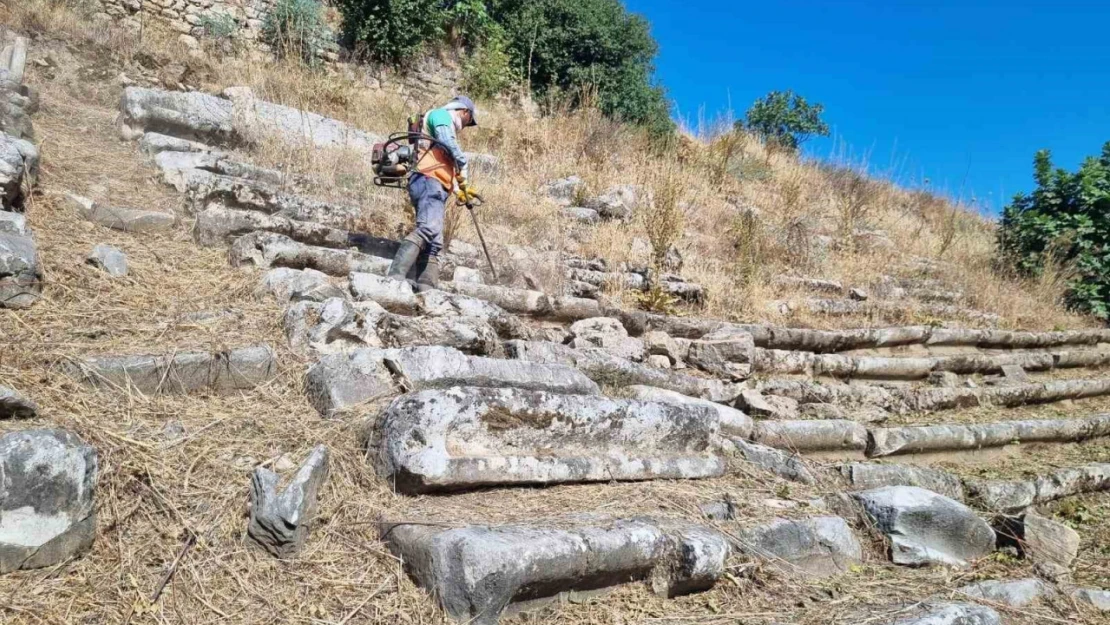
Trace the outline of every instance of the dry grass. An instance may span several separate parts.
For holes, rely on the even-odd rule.
[[[282,348],[279,305],[252,296],[259,272],[228,268],[224,251],[196,247],[184,222],[168,235],[136,235],[108,230],[80,220],[57,194],[68,189],[114,204],[174,212],[181,200],[163,187],[132,145],[117,141],[112,122],[121,87],[115,77],[168,74],[213,92],[232,84],[250,84],[265,98],[317,110],[379,133],[396,127],[411,108],[388,94],[368,92],[353,77],[238,59],[189,59],[171,35],[147,28],[142,43],[126,33],[94,27],[61,4],[34,0],[0,6],[0,21],[45,36],[34,43],[35,59],[47,48],[59,61],[47,68],[31,65],[29,82],[41,91],[43,106],[35,121],[44,161],[40,189],[27,208],[48,282],[41,302],[28,310],[0,314],[0,379],[32,397],[43,409],[34,421],[0,423],[0,431],[51,426],[72,430],[98,449],[97,538],[92,551],[72,563],[0,577],[0,620],[6,623],[120,623],[130,614],[132,623],[440,623],[446,620],[377,539],[377,521],[403,519],[500,523],[580,512],[698,518],[697,506],[727,493],[741,508],[741,521],[715,523],[724,532],[774,516],[809,515],[812,509],[772,510],[764,501],[773,498],[806,502],[836,485],[798,486],[740,467],[716,480],[495,490],[440,497],[401,497],[373,473],[358,442],[364,419],[377,414],[377,403],[345,419],[324,422],[308,405],[299,389],[304,363]],[[719,175],[701,176],[700,146],[679,153],[682,196],[692,208],[680,220],[664,219],[664,238],[652,237],[645,219],[587,229],[568,226],[533,191],[546,180],[577,173],[597,192],[616,182],[643,181],[637,172],[658,171],[672,161],[648,155],[645,141],[588,110],[524,123],[494,106],[468,144],[500,156],[505,170],[498,180],[479,181],[490,200],[487,237],[500,249],[511,243],[633,261],[630,239],[666,240],[675,232],[691,277],[711,287],[710,315],[760,315],[759,300],[778,298],[769,282],[816,233],[832,225],[838,210],[824,173],[738,135],[717,152],[729,155]],[[735,558],[728,578],[710,592],[669,601],[653,596],[642,583],[623,586],[609,595],[507,619],[518,623],[858,623],[862,613],[889,620],[927,596],[949,596],[953,587],[982,576],[1028,576],[1026,564],[990,560],[968,571],[898,569],[886,563],[876,545],[869,545],[866,563],[843,576],[811,583]],[[282,374],[263,388],[230,396],[140,396],[93,391],[58,375],[54,362],[87,354],[222,348],[264,341],[279,348]],[[927,210],[905,193],[884,187],[866,217],[872,227],[885,227],[903,250],[974,268],[966,288],[1013,325],[1083,325],[1043,300],[1019,298],[1012,283],[990,290],[969,288],[988,278],[989,228],[973,217],[941,212],[953,235],[913,212]],[[282,455],[300,463],[317,442],[331,448],[331,472],[305,554],[283,563],[251,546],[245,537],[248,482],[254,465],[273,466]],[[334,201],[357,202],[366,209],[363,227],[377,234],[394,234],[405,225],[402,194],[369,188],[365,172],[351,154],[295,150],[263,142],[250,157],[316,178],[315,192]],[[809,266],[835,278],[864,283],[891,265],[887,256],[835,250]],[[99,241],[116,245],[129,254],[133,276],[111,281],[82,263],[84,254]],[[1097,622],[1068,605],[1051,605],[1008,614],[1011,623]],[[198,540],[155,605],[146,601],[190,535]],[[743,223],[729,197],[761,208],[757,223]],[[206,324],[183,320],[188,312],[235,310]],[[1105,526],[1085,539],[1092,550],[1110,545]],[[1106,568],[1086,554],[1085,580]],[[921,228],[913,237],[892,226],[902,223]],[[745,283],[742,306],[735,301],[739,283]]]

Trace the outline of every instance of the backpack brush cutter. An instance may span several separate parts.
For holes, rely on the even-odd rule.
[[[376,186],[397,188],[402,189],[407,187],[408,177],[415,170],[421,156],[420,149],[421,142],[426,142],[431,146],[437,146],[443,149],[445,153],[450,154],[450,149],[444,144],[433,137],[419,131],[422,124],[417,116],[409,119],[409,131],[396,133],[389,136],[385,142],[376,144],[372,148],[371,162],[374,175],[373,181]],[[494,281],[498,278],[481,229],[474,210],[476,206],[472,200],[464,203],[470,214]],[[474,195],[480,207],[485,201],[479,196]]]

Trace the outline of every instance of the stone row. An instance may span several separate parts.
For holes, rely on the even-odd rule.
[[[1081,419],[1026,420],[964,425],[960,424],[928,426],[873,428],[868,431],[868,455],[873,458],[897,455],[976,450],[1018,444],[1041,442],[1076,442],[1110,435],[1110,415],[1104,414]]]
[[[30,116],[37,108],[37,95],[22,83],[26,59],[26,40],[20,36],[13,44],[5,47],[3,57],[0,61],[0,308],[28,308],[41,297],[43,276],[35,241],[22,212],[25,208],[25,200],[36,180],[39,166],[39,153],[37,147],[29,140],[34,136]]]
[[[653,330],[661,331],[675,337],[698,338],[726,327],[751,332],[756,346],[768,349],[830,353],[912,345],[973,347],[987,349],[1030,349],[1104,343],[1110,343],[1110,329],[1038,332],[985,329],[944,328],[929,326],[910,326],[837,330],[824,330],[780,327],[755,324],[735,324],[718,320],[692,317],[676,317],[640,312],[628,312],[621,318],[629,332],[636,335]]]
[[[1110,364],[1110,350],[1099,349],[1076,351],[1028,352],[919,357],[858,356],[756,348],[754,355],[754,369],[762,373],[777,374],[803,374],[811,376],[829,376],[844,379],[877,379],[910,380],[924,379],[937,372],[949,372],[959,374],[995,374],[1004,372],[1004,367],[1019,367],[1025,371],[1046,371],[1056,368],[1098,367]]]
[[[120,391],[134,389],[145,394],[172,393],[186,393],[202,390],[225,392],[254,388],[271,380],[277,373],[276,357],[272,349],[264,344],[218,352],[175,352],[163,355],[98,356],[74,360],[63,365],[62,369],[67,375],[92,386]]]
[[[128,86],[121,95],[119,125],[124,139],[137,139],[149,131],[210,144],[231,146],[254,143],[264,137],[273,137],[293,147],[342,148],[354,150],[368,154],[381,137],[359,130],[339,121],[306,111],[257,99],[249,88],[239,87],[225,89],[223,98],[198,92],[179,92]]]
[[[769,311],[781,314],[788,314],[798,311],[830,316],[871,315],[884,312],[899,313],[905,311],[906,303],[896,301],[868,301],[817,299],[810,299],[768,302],[767,307]],[[956,317],[988,324],[997,324],[1002,318],[997,314],[942,303],[925,302],[916,304],[916,308],[928,314],[945,318]]]

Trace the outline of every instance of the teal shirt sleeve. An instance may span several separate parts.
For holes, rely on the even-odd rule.
[[[458,169],[465,177],[467,174],[467,159],[465,154],[458,143],[453,120],[449,111],[439,108],[428,112],[425,119],[425,125],[430,135],[448,147],[456,163]]]

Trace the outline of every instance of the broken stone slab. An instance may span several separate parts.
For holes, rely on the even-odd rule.
[[[503,615],[533,607],[572,593],[594,591],[624,583],[641,580],[649,582],[656,593],[669,597],[709,589],[723,573],[729,550],[728,540],[708,527],[674,521],[585,519],[575,522],[540,523],[446,528],[423,524],[402,524],[383,527],[382,538],[392,553],[402,558],[408,573],[433,596],[452,619],[476,625],[493,625]]]
[[[24,191],[31,186],[37,174],[39,158],[38,148],[28,141],[0,132],[0,210],[23,210],[25,202]]]
[[[296,301],[286,309],[283,319],[285,333],[292,349],[299,354],[304,354],[311,349],[323,354],[340,352],[362,347],[380,348],[383,344],[377,334],[377,320],[387,312],[374,302],[350,302],[344,298],[330,298],[320,302],[306,300]]]
[[[964,603],[940,603],[938,604],[929,604],[918,610],[915,616],[899,620],[891,625],[1004,625],[1000,615],[992,608],[980,605]]]
[[[623,184],[609,188],[600,195],[586,200],[583,205],[587,208],[596,210],[603,219],[617,219],[622,220],[629,219],[645,195],[645,190],[641,185]]]
[[[509,485],[704,478],[723,475],[725,462],[710,450],[719,427],[716,415],[710,408],[520,390],[459,387],[445,390],[429,390],[402,396],[388,407],[380,420],[378,472],[391,481],[398,492],[410,494]]]
[[[22,236],[30,236],[30,231],[27,226],[25,217],[23,214],[0,210],[0,233]]]
[[[686,360],[690,364],[708,372],[742,381],[751,375],[754,359],[754,342],[750,333],[725,329],[707,334],[700,339],[691,340]]]
[[[838,281],[824,279],[789,276],[776,276],[772,282],[774,286],[780,287],[797,288],[812,291],[836,294],[841,294],[845,291],[842,283]]]
[[[1110,591],[1092,588],[1080,588],[1072,592],[1071,597],[1078,603],[1102,612],[1110,612]]]
[[[1017,443],[1044,442],[1072,442],[1110,435],[1110,415],[1098,415],[1082,419],[1011,421],[983,424],[924,426],[870,429],[869,457],[881,457],[902,454],[970,450],[1004,446]]]
[[[4,475],[3,491],[0,506],[0,574],[57,565],[88,550],[94,541],[96,526],[94,499],[97,474],[97,452],[74,434],[60,430],[25,430],[8,433],[0,437],[0,473]]]
[[[894,563],[915,566],[938,564],[953,566],[963,566],[992,552],[995,545],[995,535],[989,525],[961,503],[928,490],[911,486],[890,486],[852,494],[878,528],[891,539],[891,558]]]
[[[688,339],[676,339],[661,331],[648,331],[642,336],[647,352],[652,355],[661,355],[667,357],[673,365],[684,363],[688,355],[690,343]]]
[[[7,419],[11,418],[22,419],[35,417],[38,413],[38,408],[35,403],[18,392],[6,386],[0,385],[0,419]]]
[[[980,582],[964,586],[957,590],[968,597],[1005,605],[1014,608],[1020,608],[1025,607],[1050,594],[1052,590],[1043,581],[1033,578],[1008,581],[991,580]]]
[[[633,272],[615,272],[570,268],[566,273],[567,279],[586,283],[601,289],[613,286],[629,290],[644,290],[647,286],[646,278],[642,274]]]
[[[199,390],[226,392],[254,388],[271,380],[277,373],[275,354],[269,346],[259,345],[218,352],[177,352],[166,355],[105,356],[80,359],[67,364],[62,368],[67,375],[92,386],[125,391],[132,388],[144,394],[167,393],[186,393]]]
[[[126,254],[121,250],[115,247],[104,244],[97,244],[87,258],[86,262],[103,270],[110,276],[115,277],[125,277],[129,272]]]
[[[1067,573],[1077,557],[1080,544],[1080,534],[1070,527],[1040,514],[1034,508],[1030,508],[1019,516],[1004,516],[996,521],[996,531],[999,546],[1014,546],[1022,556],[1032,560],[1039,568],[1057,573]]]
[[[139,140],[139,148],[143,153],[153,156],[163,152],[211,153],[221,155],[223,154],[215,148],[203,143],[189,140],[154,132],[145,132]]]
[[[465,353],[475,355],[496,356],[501,354],[502,348],[496,330],[482,317],[454,317],[420,318],[386,313],[377,317],[375,327],[376,333],[385,347],[438,346],[453,348]]]
[[[229,261],[232,266],[253,265],[262,268],[277,266],[301,269],[311,268],[333,276],[346,277],[353,272],[385,275],[391,260],[350,250],[333,249],[303,244],[283,235],[267,232],[252,232],[234,240],[229,250]]]
[[[568,219],[572,221],[584,224],[595,224],[602,219],[598,211],[590,208],[582,207],[569,206],[561,209],[561,214]]]
[[[629,337],[627,332],[618,319],[607,317],[594,317],[577,321],[570,326],[570,331],[574,337],[571,344],[574,348],[590,348],[594,347],[603,349],[619,357],[638,362],[644,360],[644,345],[641,340]]]
[[[342,412],[395,393],[392,377],[384,363],[381,349],[354,349],[349,352],[325,355],[310,367],[306,375],[304,389],[308,401],[322,416],[330,418]]]
[[[773,395],[764,395],[755,389],[746,389],[740,393],[737,403],[755,417],[778,420],[796,420],[799,416],[799,402],[793,398]]]
[[[776,519],[766,524],[736,532],[733,547],[737,552],[768,561],[769,565],[787,574],[800,574],[807,577],[827,577],[843,573],[862,560],[862,547],[844,518],[833,516],[823,516],[799,520]]]
[[[632,398],[643,401],[670,403],[680,405],[689,405],[704,406],[717,413],[721,431],[725,435],[747,439],[750,435],[753,425],[752,419],[741,411],[731,407],[704,399],[688,396],[669,390],[640,385],[632,385],[627,388]]]
[[[909,465],[866,463],[852,463],[839,466],[839,472],[854,490],[871,490],[888,486],[913,486],[932,491],[962,503],[965,496],[962,482],[957,476],[940,470]]]
[[[282,235],[294,241],[305,244],[339,249],[356,246],[353,235],[345,230],[310,221],[302,221],[276,214],[269,214],[256,211],[228,208],[220,204],[211,203],[196,215],[193,231],[195,241],[202,246],[211,247],[225,245],[236,238],[254,232],[269,232]]]
[[[574,321],[602,316],[602,309],[598,300],[580,297],[560,296],[549,298],[551,309],[548,315],[551,319],[559,321]],[[630,339],[635,342],[639,339]],[[633,346],[637,343],[629,343]]]
[[[793,450],[803,453],[826,452],[855,452],[862,454],[867,445],[867,430],[861,425],[853,421],[841,420],[814,421],[798,420],[796,421],[761,421],[754,424],[752,437],[754,442],[779,449]]]
[[[782,450],[752,443],[733,437],[731,441],[737,453],[743,460],[752,465],[768,471],[787,480],[795,481],[805,484],[812,484],[816,481],[813,474],[805,464],[800,457]]]
[[[736,386],[727,384],[719,380],[710,380],[663,370],[617,357],[601,349],[574,349],[567,346],[549,342],[512,340],[505,343],[506,354],[511,358],[538,363],[555,363],[577,368],[597,383],[618,386],[642,385],[665,389],[686,395],[721,403],[731,402],[740,392]]]
[[[780,379],[767,379],[756,384],[756,389],[765,396],[777,396],[791,398],[802,404],[821,403],[836,405],[845,408],[874,407],[900,411],[904,410],[905,402],[891,390],[871,384],[866,385],[846,384],[835,382],[820,383],[808,380]]]
[[[248,534],[254,541],[275,556],[284,559],[296,555],[303,547],[315,515],[318,493],[327,477],[329,453],[325,446],[318,444],[284,490],[277,492],[281,479],[279,475],[263,467],[255,469],[251,482],[251,501]]]
[[[500,337],[507,339],[530,339],[533,331],[517,316],[508,312],[496,305],[473,297],[436,290],[430,290],[416,294],[417,314],[429,317],[449,317],[458,316],[484,319],[495,329]]]
[[[108,206],[93,201],[87,198],[68,193],[65,197],[72,207],[76,209],[81,216],[87,220],[102,226],[117,230],[138,233],[148,233],[165,232],[172,229],[176,220],[173,214],[160,212]]]
[[[220,159],[207,155],[197,155],[194,159],[209,159],[208,169],[165,169],[163,175],[165,181],[186,196],[185,210],[190,214],[198,213],[210,206],[220,206],[230,209],[256,212],[297,221],[314,223],[333,228],[342,229],[364,217],[365,213],[359,205],[338,204],[292,192],[303,183],[303,178],[224,159]],[[397,243],[393,242],[392,247],[396,249]]]
[[[154,155],[154,163],[162,172],[164,182],[183,192],[188,188],[196,177],[195,169],[249,181],[274,188],[285,189],[303,182],[303,177],[289,175],[281,171],[231,159],[226,154],[189,151],[164,151]],[[196,200],[195,196],[189,199]]]
[[[542,292],[474,283],[452,283],[440,284],[444,290],[454,293],[470,296],[490,302],[511,313],[542,317],[552,311],[551,303],[547,296]]]
[[[331,298],[345,298],[345,291],[329,281],[327,274],[311,269],[300,270],[284,267],[277,267],[266,272],[261,279],[257,292],[272,294],[279,302],[284,303],[306,300],[311,301],[321,302]]]
[[[20,309],[29,307],[37,301],[42,291],[42,272],[35,243],[32,237],[0,232],[0,308]]]
[[[368,273],[352,272],[348,279],[350,291],[356,300],[376,302],[388,311],[403,314],[412,314],[417,308],[416,294],[411,284],[407,281],[394,279]]]
[[[306,145],[322,148],[348,148],[369,154],[374,143],[381,141],[380,137],[353,128],[340,121],[290,107],[257,100],[247,88],[230,88],[225,92],[236,97],[225,99],[198,92],[176,92],[128,86],[121,95],[119,123],[121,135],[126,139],[134,139],[149,131],[219,145],[252,144],[266,137],[274,137],[291,146],[302,147]]]
[[[1085,493],[1100,492],[1110,490],[1110,463],[1092,463],[1079,467],[1067,468],[1036,477],[1031,480],[1005,481],[993,481],[965,480],[968,498],[984,509],[1006,512],[1022,510],[1033,505],[1046,503],[1061,498]]]

